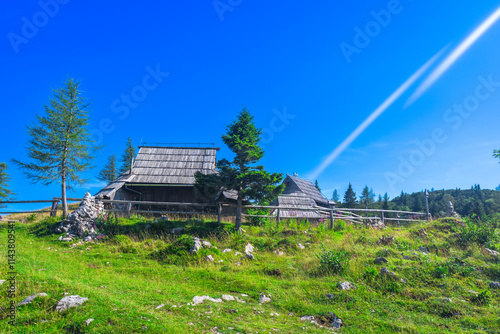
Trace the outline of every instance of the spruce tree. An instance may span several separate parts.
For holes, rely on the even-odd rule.
[[[340,201],[339,195],[337,190],[336,188],[333,192],[332,197],[332,199],[335,203],[339,203]]]
[[[66,195],[67,190],[71,190],[74,184],[83,185],[87,180],[81,177],[82,173],[92,168],[93,155],[97,148],[91,134],[88,130],[89,122],[89,105],[81,95],[79,88],[80,82],[69,79],[61,88],[54,90],[53,96],[48,105],[44,106],[45,112],[44,116],[37,115],[35,123],[27,126],[27,131],[30,138],[27,147],[29,162],[23,162],[13,159],[13,161],[34,184],[40,182],[46,186],[55,182],[60,182],[64,217],[68,214]]]
[[[389,197],[387,193],[387,191],[384,195],[383,199],[383,203],[382,208],[384,210],[389,210]]]
[[[203,194],[206,189],[211,189],[216,185],[223,191],[227,190],[236,192],[237,196],[237,206],[236,223],[235,227],[237,231],[241,231],[242,204],[243,200],[253,200],[259,202],[270,202],[280,194],[284,188],[283,184],[279,185],[283,178],[283,175],[279,173],[270,173],[264,170],[264,166],[254,165],[263,157],[264,152],[258,144],[261,138],[262,130],[256,127],[252,117],[245,107],[239,114],[237,119],[226,127],[227,133],[222,136],[222,140],[235,155],[232,161],[221,159],[217,164],[218,174],[203,175],[199,171],[195,175],[195,189],[198,194]]]
[[[351,183],[350,182],[348,188],[346,191],[344,197],[343,203],[345,207],[350,208],[354,208],[354,207],[356,204],[356,195],[354,191],[353,190]]]
[[[318,180],[315,180],[315,184],[314,185],[317,190],[321,192],[321,190],[319,186]]]
[[[105,182],[110,183],[116,179],[118,175],[117,176],[117,172],[115,160],[115,155],[111,155],[108,159],[108,160],[105,166],[100,172],[96,179],[98,179]]]
[[[121,163],[120,174],[127,173],[129,173],[131,168],[132,168],[132,162],[136,155],[134,146],[132,145],[132,141],[130,137],[128,137],[126,145],[126,148],[120,160]]]
[[[374,198],[375,194],[374,194],[373,190],[370,190],[367,185],[366,185],[362,192],[361,196],[360,197],[360,204],[367,208],[374,202]]]

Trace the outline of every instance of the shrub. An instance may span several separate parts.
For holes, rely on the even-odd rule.
[[[473,303],[480,306],[484,306],[489,304],[491,300],[491,295],[489,291],[485,290],[480,293],[471,297],[470,300]]]
[[[371,282],[378,276],[378,272],[376,268],[372,267],[368,267],[363,275],[363,277],[366,281]]]
[[[448,276],[448,269],[447,267],[439,266],[434,270],[433,275],[435,278],[439,278],[440,279],[444,278]]]
[[[37,214],[36,213],[32,213],[32,214],[28,216],[27,221],[31,223],[34,223],[32,222],[36,221],[37,217]]]
[[[347,226],[346,222],[342,220],[336,220],[334,225],[333,230],[337,232],[345,230]]]
[[[316,255],[320,262],[320,266],[319,270],[323,273],[334,274],[338,274],[344,272],[347,268],[349,260],[349,255],[346,251],[340,250],[332,250],[328,251],[325,251],[321,254]]]

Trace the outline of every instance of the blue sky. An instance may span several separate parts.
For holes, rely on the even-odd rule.
[[[484,188],[493,188],[499,185],[500,165],[492,156],[493,149],[500,148],[498,127],[500,103],[500,21],[490,18],[499,8],[498,1],[455,1],[401,0],[334,2],[264,1],[229,0],[188,2],[106,2],[70,0],[5,1],[0,4],[0,34],[3,143],[0,150],[0,161],[25,160],[26,126],[51,98],[51,89],[60,87],[67,78],[81,79],[85,97],[92,103],[91,130],[104,146],[96,161],[96,168],[85,175],[91,180],[82,188],[77,188],[69,194],[80,198],[87,189],[94,193],[102,186],[95,178],[110,154],[122,154],[127,137],[131,137],[135,146],[145,142],[213,142],[221,148],[218,158],[231,157],[221,140],[225,127],[244,106],[250,109],[258,126],[264,128],[265,156],[262,161],[267,170],[317,179],[325,195],[330,197],[334,188],[343,194],[350,181],[358,195],[366,183],[378,194],[388,192],[390,197],[427,188],[468,188],[477,182]],[[33,185],[11,164],[11,187],[19,199],[43,199],[59,196],[59,186]],[[372,113],[426,63],[427,67],[384,108],[382,113],[341,150],[330,164],[322,164]],[[436,78],[432,85],[426,84],[468,37],[489,18],[491,22]],[[409,100],[420,88],[422,94],[409,105]],[[465,103],[470,111],[459,108]]]

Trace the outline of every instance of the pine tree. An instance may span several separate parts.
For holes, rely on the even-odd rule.
[[[493,153],[493,157],[498,158],[500,158],[500,150],[494,150]]]
[[[383,199],[383,203],[382,208],[384,210],[389,210],[389,197],[387,193],[387,191],[384,195]]]
[[[222,136],[222,140],[235,155],[233,161],[222,159],[217,163],[218,174],[204,175],[198,171],[195,175],[195,189],[198,194],[203,194],[217,185],[222,191],[231,190],[237,192],[237,205],[236,222],[235,227],[237,231],[241,231],[242,204],[243,200],[253,200],[259,202],[270,202],[280,194],[284,188],[283,184],[278,184],[283,180],[283,175],[278,173],[270,173],[264,170],[264,166],[254,165],[263,157],[264,152],[258,144],[261,138],[262,130],[256,127],[252,117],[245,107],[239,114],[237,119],[227,126],[227,133]]]
[[[317,190],[321,192],[321,190],[319,186],[318,180],[315,180],[315,184],[314,185]]]
[[[2,162],[1,164],[0,162],[0,200],[2,201],[9,200],[14,193],[10,190],[8,189],[9,185],[10,177],[8,173],[7,174],[7,169],[8,167],[6,163]],[[4,206],[0,204],[0,207],[4,207]]]
[[[340,201],[340,200],[337,189],[336,188],[333,192],[332,196],[332,200],[336,203],[339,203]]]
[[[354,208],[354,207],[356,204],[356,195],[354,191],[353,190],[351,183],[350,182],[348,188],[345,193],[343,203],[344,201],[344,206],[347,208]]]
[[[87,180],[80,177],[82,173],[92,168],[91,162],[94,158],[93,154],[98,149],[88,129],[89,121],[89,104],[85,103],[79,88],[80,82],[70,79],[64,83],[63,87],[55,90],[53,96],[48,105],[44,106],[46,116],[37,115],[35,124],[27,126],[27,131],[30,138],[28,142],[28,156],[31,161],[25,163],[18,160],[12,159],[33,183],[40,182],[47,185],[57,182],[61,184],[63,211],[65,217],[68,213],[66,197],[66,191],[71,189],[74,184],[83,185]]]
[[[130,137],[128,137],[126,145],[126,148],[120,160],[121,163],[120,174],[127,173],[129,173],[132,167],[132,162],[136,155],[134,146],[132,145],[132,141]]]
[[[96,179],[98,179],[105,182],[110,183],[116,179],[117,177],[117,172],[115,160],[115,156],[113,153],[108,159],[108,161],[105,166],[100,172]]]

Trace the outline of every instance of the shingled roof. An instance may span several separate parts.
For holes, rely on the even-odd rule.
[[[283,195],[299,192],[303,193],[306,196],[311,198],[318,204],[328,205],[329,203],[328,199],[324,197],[324,196],[310,181],[302,179],[296,176],[287,175],[284,181],[285,185],[289,179],[292,183],[290,186],[286,186],[285,191],[284,189]]]
[[[134,177],[126,183],[153,184],[164,184],[193,185],[195,182],[194,173],[199,172],[206,174],[210,174],[215,173],[216,155],[218,148],[166,147],[140,147],[137,157],[134,162],[132,173]]]
[[[97,193],[96,196],[101,197],[109,197],[125,185],[144,184],[189,186],[195,183],[195,173],[200,172],[204,174],[216,173],[216,153],[220,148],[194,147],[163,147],[141,146],[133,165],[132,171],[123,174]]]

